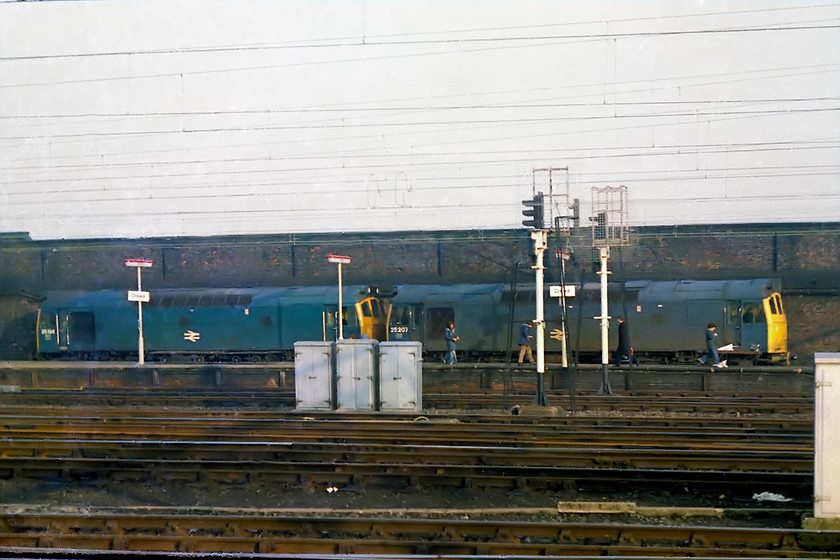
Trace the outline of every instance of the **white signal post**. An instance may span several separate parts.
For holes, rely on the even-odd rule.
[[[142,291],[142,277],[141,273],[143,268],[151,268],[154,261],[143,259],[126,259],[124,262],[126,266],[137,268],[137,284],[138,286],[136,291],[128,290],[128,301],[136,301],[138,304],[138,355],[139,357],[138,364],[142,366],[145,362],[144,357],[145,351],[144,347],[143,324],[142,303],[151,301],[149,292]]]
[[[333,263],[338,265],[338,328],[338,339],[343,341],[343,303],[342,268],[342,264],[351,264],[351,257],[347,256],[330,254],[332,255],[328,255],[328,262]]]
[[[545,358],[545,330],[544,307],[544,253],[547,247],[547,231],[540,229],[531,232],[531,238],[534,242],[534,250],[537,264],[533,267],[536,271],[535,285],[536,295],[536,316],[534,323],[536,327],[537,371],[537,388],[534,405],[543,406],[548,405],[544,390]]]
[[[608,290],[608,275],[612,273],[608,271],[608,261],[610,254],[609,247],[602,247],[600,250],[600,258],[601,266],[600,271],[596,274],[600,275],[601,301],[601,312],[600,316],[595,318],[600,320],[601,328],[602,356],[602,382],[600,392],[602,394],[612,394],[608,376],[609,354],[609,344],[608,337],[609,333]]]

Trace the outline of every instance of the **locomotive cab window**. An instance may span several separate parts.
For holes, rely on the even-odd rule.
[[[443,340],[446,327],[447,327],[449,322],[455,322],[455,315],[453,307],[433,307],[428,309],[426,316],[426,338],[429,340]]]
[[[67,328],[66,330],[69,334],[69,342],[77,347],[91,345],[95,342],[95,323],[94,314],[89,312],[70,312],[67,318]]]
[[[771,315],[781,315],[784,313],[782,307],[781,299],[780,294],[776,293],[767,298],[769,304],[770,310]]]
[[[515,295],[515,305],[524,305],[533,303],[536,301],[535,294],[535,290],[518,290]],[[504,291],[501,295],[501,303],[508,306],[514,298],[512,292]]]
[[[372,313],[374,317],[384,318],[385,314],[381,302],[377,299],[371,299],[367,301],[371,302]]]
[[[406,305],[394,305],[391,307],[390,320],[393,323],[398,323],[405,324],[409,322],[410,316],[410,307]]]
[[[343,325],[354,324],[358,324],[357,317],[354,308],[342,307],[342,321]],[[327,325],[331,327],[335,327],[337,323],[338,313],[337,309],[333,310],[326,314],[327,320]]]
[[[755,302],[744,302],[742,309],[742,320],[744,324],[762,323],[766,322],[762,304]]]
[[[371,307],[371,300],[365,300],[360,304],[362,316],[365,317],[372,317],[373,315]]]
[[[344,306],[343,311],[343,321],[345,325],[359,325],[357,314],[352,309],[348,310],[348,308]]]

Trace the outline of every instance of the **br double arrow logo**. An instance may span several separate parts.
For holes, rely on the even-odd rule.
[[[192,342],[197,342],[200,338],[200,333],[189,330],[184,333],[184,340],[186,340]]]

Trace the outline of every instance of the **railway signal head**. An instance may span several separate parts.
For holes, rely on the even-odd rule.
[[[544,229],[544,196],[542,192],[538,192],[532,199],[521,201],[525,207],[522,212],[523,215],[529,219],[522,221],[523,226],[532,227],[539,230]]]

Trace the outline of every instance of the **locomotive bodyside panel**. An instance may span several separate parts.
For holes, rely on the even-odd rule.
[[[144,343],[146,352],[162,357],[181,354],[202,360],[206,357],[217,359],[239,359],[242,353],[258,360],[261,354],[290,354],[297,340],[324,340],[325,320],[336,315],[326,311],[330,306],[337,311],[337,287],[302,287],[297,288],[222,289],[164,289],[151,291],[149,303],[143,303]],[[96,292],[51,292],[40,307],[36,330],[38,354],[45,357],[125,359],[136,355],[138,346],[138,304],[127,300],[127,290],[107,290]],[[363,312],[364,329],[372,333],[385,331],[382,303],[367,286],[345,286],[344,292],[347,332],[352,336],[361,336],[360,317]]]
[[[276,308],[264,304],[245,308],[229,307],[211,307],[151,309],[144,314],[145,329],[148,333],[146,347],[150,351],[180,353],[228,351],[233,352],[268,351],[278,347]]]
[[[766,305],[777,306],[778,312],[772,321],[766,321],[762,301],[771,291],[775,281],[766,278],[738,281],[678,281],[674,282],[638,281],[609,286],[609,313],[612,325],[608,332],[610,349],[617,346],[617,333],[613,323],[621,314],[627,320],[631,336],[631,345],[636,353],[667,360],[687,360],[705,351],[705,328],[712,322],[718,327],[718,346],[732,345],[731,352],[756,358],[761,352],[775,352],[783,347],[787,332],[780,297],[776,292]],[[458,350],[463,354],[497,354],[515,346],[520,323],[535,316],[534,290],[529,286],[518,286],[515,294],[505,285],[441,285],[437,286],[400,286],[389,317],[390,340],[420,340],[426,350],[437,352],[444,350],[442,331],[443,317],[454,318],[460,340]],[[601,348],[600,309],[600,286],[596,283],[579,286],[575,296],[567,298],[566,324],[568,351],[595,355]],[[558,353],[562,351],[562,311],[557,300],[545,296],[545,352]],[[777,345],[768,344],[768,328],[776,333]]]

